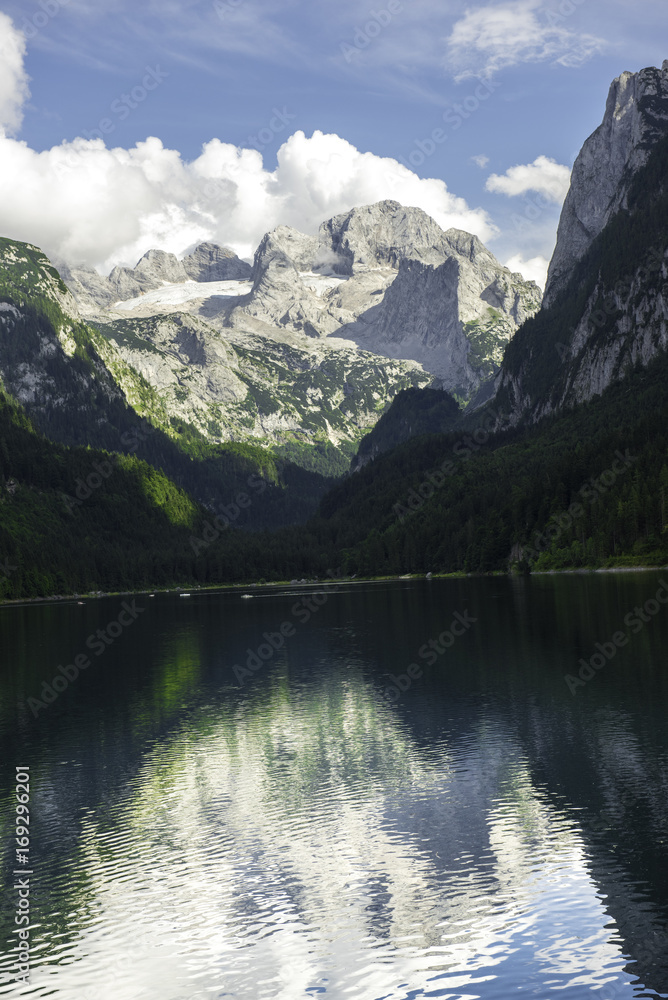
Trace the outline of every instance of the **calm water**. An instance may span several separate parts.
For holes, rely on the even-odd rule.
[[[122,598],[0,609],[3,863],[8,890],[2,898],[0,993],[67,1000],[214,1000],[218,997],[347,1000],[538,997],[607,999],[668,996],[668,607],[650,604],[641,623],[632,609],[654,599],[661,573],[628,574],[341,585],[310,604],[312,588],[292,587],[243,599],[239,593],[141,596],[121,627]],[[14,782],[17,765],[31,768],[31,968],[29,985],[15,983]],[[92,664],[35,717],[26,702],[79,654]],[[629,640],[588,682],[571,691],[564,678],[619,633]]]

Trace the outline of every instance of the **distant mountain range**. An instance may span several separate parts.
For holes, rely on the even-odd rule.
[[[538,287],[504,268],[473,235],[441,228],[423,212],[388,200],[325,221],[315,236],[280,227],[264,237],[250,265],[225,248],[202,243],[183,259],[152,249],[132,268],[115,268],[108,277],[62,261],[57,269],[35,246],[0,240],[0,551],[16,569],[0,578],[0,594],[30,593],[161,580],[215,581],[322,574],[335,564],[355,573],[508,569],[668,559],[668,461],[664,431],[668,409],[668,193],[668,62],[614,81],[602,124],[586,142],[575,164],[542,305]],[[164,522],[159,545],[152,529],[144,530],[149,553],[141,562],[124,534],[130,494],[145,527],[154,508]],[[86,446],[119,472],[78,506],[71,505],[86,465]],[[550,520],[576,508],[586,485],[622,462],[616,487],[599,488],[594,505],[549,537]],[[81,553],[72,555],[76,517],[81,516]],[[268,535],[236,531],[238,527],[279,529]],[[39,454],[42,472],[24,459]],[[350,467],[357,469],[324,494]],[[104,525],[90,512],[104,509]],[[57,539],[69,539],[68,556]]]

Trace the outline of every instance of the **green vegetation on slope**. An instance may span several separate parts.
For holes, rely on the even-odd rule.
[[[427,433],[442,433],[452,429],[461,413],[458,402],[446,392],[427,388],[410,388],[399,392],[371,432],[363,438],[359,448],[355,466],[363,465],[367,461],[395,447],[399,444],[413,437]]]
[[[250,478],[262,477],[267,487],[252,507],[239,513],[239,527],[275,527],[304,520],[313,513],[321,496],[332,483],[331,464],[324,460],[309,470],[296,463],[292,454],[276,455],[268,448],[248,443],[211,444],[195,427],[185,421],[166,419],[158,393],[138,374],[133,374],[135,408],[129,406],[116,385],[100,333],[85,324],[66,317],[53,296],[60,280],[43,255],[25,245],[3,240],[5,257],[0,286],[0,301],[10,307],[0,311],[0,354],[5,384],[22,402],[35,427],[52,441],[71,446],[87,446],[136,455],[167,475],[198,502],[215,511],[248,487]],[[66,341],[72,354],[65,353],[62,342]]]
[[[204,512],[160,472],[135,457],[110,454],[101,450],[62,447],[37,434],[22,409],[0,388],[0,597],[29,597],[78,591],[122,589],[174,582],[188,576],[192,552],[189,540],[203,522]]]

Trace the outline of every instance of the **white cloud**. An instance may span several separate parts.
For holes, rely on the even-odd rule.
[[[549,262],[545,257],[541,255],[525,260],[522,255],[518,253],[506,261],[504,265],[512,271],[521,273],[525,279],[535,281],[541,289],[544,289],[546,281],[547,273]]]
[[[26,46],[24,35],[16,28],[7,14],[0,12],[0,130],[4,129],[13,134],[19,129],[23,118],[22,111],[23,105],[29,96],[28,79],[23,63]]]
[[[266,231],[282,223],[313,233],[321,221],[353,207],[389,198],[424,209],[445,228],[456,226],[488,240],[496,231],[485,212],[452,195],[441,179],[422,179],[395,160],[360,151],[341,137],[316,131],[310,139],[298,131],[279,148],[275,171],[265,170],[260,153],[212,139],[193,163],[184,161],[178,151],[166,149],[158,138],[150,138],[131,149],[107,149],[102,140],[77,139],[38,153],[24,143],[0,135],[0,188],[13,194],[0,202],[0,232],[38,245],[53,256],[106,269],[117,263],[133,264],[151,246],[180,254],[196,241],[210,240],[231,245],[242,257],[251,254]]]
[[[541,0],[512,0],[508,2],[476,8],[466,12],[463,18],[456,22],[448,39],[448,64],[459,80],[472,75],[488,76],[503,68],[527,62],[532,63],[548,60],[567,66],[579,65],[603,49],[604,41],[590,34],[578,33],[568,27],[568,15],[544,8]]]
[[[483,154],[479,154],[471,157],[471,160],[475,163],[482,169],[489,163],[489,157]]]
[[[540,155],[530,164],[511,166],[503,175],[493,174],[487,179],[486,190],[511,196],[522,195],[529,191],[538,192],[549,201],[559,204],[563,201],[569,188],[571,171],[567,166],[559,164],[553,159]]]
[[[484,211],[453,195],[441,179],[420,177],[395,160],[361,151],[339,136],[316,131],[309,139],[301,130],[290,136],[278,150],[275,170],[266,170],[260,153],[214,139],[205,144],[200,155],[190,163],[153,136],[131,148],[107,148],[102,139],[78,139],[38,152],[0,130],[0,189],[11,194],[0,201],[0,233],[41,246],[50,256],[107,270],[117,263],[134,264],[145,251],[154,246],[179,254],[198,241],[209,240],[230,245],[243,257],[252,253],[266,231],[282,223],[313,233],[323,220],[351,208],[389,198],[425,209],[443,228],[458,227],[487,240],[499,233]],[[0,17],[0,48],[4,57],[0,71],[0,110],[7,128],[18,128],[27,87],[23,63],[25,43],[4,13]]]

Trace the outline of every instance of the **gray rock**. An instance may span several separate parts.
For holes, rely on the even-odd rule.
[[[353,328],[346,330],[346,334],[365,350],[390,357],[416,360],[434,375],[441,379],[445,388],[467,394],[478,384],[475,373],[468,362],[469,344],[459,317],[458,294],[461,267],[452,256],[438,266],[411,259],[402,259],[397,277],[388,287],[382,301],[360,316]]]
[[[246,280],[250,278],[252,270],[251,265],[239,258],[231,249],[207,242],[198,245],[192,253],[183,258],[182,263],[188,277],[192,280],[200,282],[208,282],[224,280]]]
[[[564,203],[559,223],[556,246],[549,268],[543,304],[549,306],[566,284],[574,266],[614,214],[625,205],[630,184],[636,171],[645,164],[652,148],[668,130],[668,59],[660,69],[649,67],[635,74],[628,72],[622,73],[611,85],[602,123],[585,142],[574,164],[569,191]]]
[[[504,346],[519,324],[540,307],[539,287],[504,268],[475,236],[453,228],[445,232],[422,209],[405,207],[394,201],[384,201],[337,216],[322,224],[316,238],[282,226],[265,236],[255,255],[253,288],[246,300],[236,305],[226,321],[232,326],[243,324],[249,316],[275,327],[303,332],[314,337],[339,336],[353,341],[364,349],[395,358],[418,361],[432,374],[442,379],[445,388],[469,396],[500,362]],[[328,288],[326,276],[334,276]],[[423,267],[407,267],[409,262]]]
[[[336,262],[332,270],[340,274],[352,274],[361,268],[387,266],[398,269],[401,260],[411,258],[438,264],[442,263],[445,255],[445,243],[443,231],[434,220],[421,209],[412,207],[407,208],[395,201],[388,200],[374,204],[354,209],[331,219],[321,225],[319,232],[319,244],[333,255]]]
[[[320,247],[317,237],[308,236],[288,226],[280,226],[264,236],[256,251],[252,273],[254,281],[264,271],[266,262],[274,259],[281,255],[291,262],[294,271],[311,271],[319,253]]]
[[[86,266],[71,266],[65,263],[57,262],[57,268],[63,280],[74,297],[81,312],[87,315],[94,314],[111,306],[118,298],[115,289],[107,277],[103,276],[94,268]]]
[[[156,249],[151,249],[140,259],[134,269],[123,267],[114,267],[109,276],[109,280],[116,294],[117,301],[133,298],[151,290],[156,289],[167,283],[180,283],[188,280],[188,275],[183,264],[175,255]]]
[[[475,236],[453,228],[445,232],[425,211],[389,200],[348,211],[321,224],[317,235],[307,235],[284,225],[265,235],[256,251],[252,269],[229,250],[210,243],[201,244],[180,263],[175,256],[151,249],[134,268],[115,268],[107,280],[91,272],[70,274],[73,288],[84,310],[98,319],[114,302],[136,298],[169,282],[253,279],[249,294],[242,288],[233,295],[207,294],[178,306],[178,310],[197,314],[221,330],[254,330],[286,343],[292,334],[314,339],[337,338],[390,358],[417,362],[443,381],[444,388],[469,396],[496,370],[506,343],[520,323],[540,306],[538,286],[503,267]],[[137,304],[136,316],[163,315],[177,310],[169,302]]]

